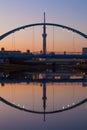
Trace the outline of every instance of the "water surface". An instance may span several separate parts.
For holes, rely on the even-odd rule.
[[[9,74],[2,74],[1,78],[0,79],[1,84],[0,87],[0,96],[2,100],[0,102],[0,116],[1,114],[0,123],[0,129],[3,130],[32,130],[40,129],[41,130],[48,130],[48,129],[52,130],[56,129],[63,130],[69,129],[70,130],[78,130],[76,129],[82,130],[86,130],[87,128],[87,89],[86,76],[83,75],[85,74],[78,74],[78,76],[75,74],[70,73],[66,73],[66,77],[63,72],[62,74],[59,73],[47,73],[49,72],[43,73],[31,73],[27,72],[25,73],[20,74],[22,75],[14,74],[15,75]]]

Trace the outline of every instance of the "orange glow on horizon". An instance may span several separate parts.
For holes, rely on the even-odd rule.
[[[24,52],[27,50],[30,50],[32,52],[40,52],[42,50],[43,42],[42,34],[43,32],[42,27],[40,28],[35,27],[33,28],[27,29],[23,31],[20,31],[8,36],[8,37],[0,41],[0,48],[4,47],[6,51],[7,50],[20,50]],[[58,29],[54,28],[54,32],[53,33],[53,28],[51,27],[47,27],[47,51],[50,52],[66,52],[64,51],[69,52],[81,52],[83,47],[87,47],[87,43],[86,39],[85,39],[78,35],[71,32],[68,32],[64,30],[64,32],[62,29]]]

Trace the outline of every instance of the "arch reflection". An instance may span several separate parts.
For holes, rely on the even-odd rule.
[[[51,114],[58,113],[70,110],[75,108],[87,102],[87,98],[82,100],[83,101],[78,102],[78,103],[71,106],[65,107],[65,108],[52,111],[45,111],[46,108],[44,108],[44,111],[43,112],[39,111],[37,111],[33,110],[35,111],[27,109],[23,107],[17,106],[17,105],[12,103],[1,97],[0,96],[0,101],[6,104],[7,105],[8,105],[19,110],[32,113],[40,114],[44,114],[44,122],[45,120],[45,114]],[[44,99],[44,103],[47,103],[45,101]],[[43,106],[45,107],[45,105]]]
[[[0,100],[1,102],[5,103],[5,104],[22,111],[34,113],[39,114],[43,114],[44,116],[44,122],[45,120],[45,115],[48,114],[58,113],[70,110],[80,106],[81,105],[87,102],[87,98],[84,98],[80,100],[80,101],[76,103],[72,103],[71,105],[63,106],[61,109],[57,108],[51,111],[52,110],[46,110],[48,97],[47,92],[47,83],[54,83],[52,82],[56,83],[69,82],[73,83],[74,82],[78,82],[85,83],[85,86],[87,81],[86,77],[86,73],[82,73],[80,72],[79,74],[79,72],[75,74],[76,73],[72,73],[68,72],[64,74],[64,72],[60,73],[58,72],[54,73],[50,72],[45,72],[41,73],[35,72],[37,73],[29,72],[20,72],[19,74],[15,72],[16,73],[2,74],[3,75],[0,79],[0,82],[4,84],[12,83],[16,84],[15,83],[27,82],[25,83],[40,83],[42,88],[42,99],[43,111],[29,109],[23,106],[21,108],[21,104],[20,106],[13,103],[5,98],[4,99],[1,95]]]

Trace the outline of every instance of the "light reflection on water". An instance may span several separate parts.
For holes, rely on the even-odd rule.
[[[33,130],[37,128],[38,129],[46,129],[50,128],[51,130],[55,128],[59,128],[59,130],[70,129],[74,130],[78,128],[78,129],[85,130],[87,127],[86,123],[87,117],[87,104],[86,102],[77,107],[74,108],[69,110],[57,113],[51,114],[52,113],[47,114],[46,113],[44,118],[44,111],[46,112],[58,110],[63,110],[72,106],[73,106],[78,103],[87,98],[87,87],[86,82],[69,82],[69,78],[67,82],[49,82],[45,79],[49,76],[44,77],[45,78],[44,82],[40,81],[36,82],[31,81],[26,83],[27,82],[14,83],[16,82],[10,83],[10,80],[12,81],[14,77],[16,79],[14,76],[7,79],[10,79],[9,82],[5,81],[4,86],[0,85],[0,97],[19,107],[21,107],[29,110],[42,112],[42,114],[29,113],[24,111],[19,110],[8,105],[2,102],[0,102],[0,112],[1,116],[0,123],[1,121],[0,129],[4,130],[7,129],[11,129],[15,130],[20,128],[21,130],[23,129],[27,130],[29,129]],[[36,74],[32,76],[35,80],[39,77]],[[43,79],[43,76],[40,73],[39,78],[39,79]],[[27,75],[25,79],[29,78],[30,80],[30,75]],[[51,76],[53,80],[53,75]],[[76,78],[75,76],[72,77]],[[55,76],[58,77],[58,75]],[[4,81],[3,79],[2,77],[3,82]],[[67,81],[66,77],[65,78]],[[46,120],[45,122],[43,121]]]

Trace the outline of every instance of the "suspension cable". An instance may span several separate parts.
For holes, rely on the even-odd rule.
[[[54,25],[53,27],[53,53],[54,51]]]
[[[34,52],[34,51],[35,47],[34,49],[35,43],[35,32],[34,27],[33,25],[32,36],[32,52]]]
[[[15,50],[15,36],[13,32],[12,39],[12,50]]]
[[[54,110],[54,84],[53,86],[53,112]]]
[[[72,50],[75,54],[75,41],[74,32],[72,35],[72,42],[73,50]]]

